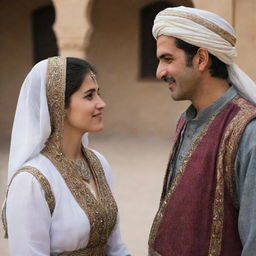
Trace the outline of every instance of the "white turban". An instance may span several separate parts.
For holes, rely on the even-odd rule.
[[[228,65],[229,80],[237,89],[242,96],[256,104],[256,86],[252,79],[241,70],[234,62],[235,57],[237,56],[235,47],[236,39],[234,31],[231,25],[221,17],[208,11],[180,6],[181,7],[168,8],[158,13],[155,19],[152,32],[156,40],[161,35],[171,36],[182,40],[193,45],[206,49],[213,55]]]

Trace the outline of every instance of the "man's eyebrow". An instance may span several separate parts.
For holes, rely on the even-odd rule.
[[[173,55],[169,53],[163,53],[165,54],[161,54],[158,58],[160,60],[161,59],[165,59],[163,58],[169,57],[173,58]]]

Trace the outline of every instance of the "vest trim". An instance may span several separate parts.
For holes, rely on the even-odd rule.
[[[221,254],[223,238],[224,214],[224,200],[225,196],[224,192],[228,192],[229,195],[234,208],[237,209],[238,205],[235,198],[234,162],[238,146],[239,140],[247,124],[254,118],[256,118],[256,111],[255,106],[239,96],[237,96],[225,106],[230,106],[235,105],[239,110],[232,118],[227,125],[223,133],[218,152],[217,154],[216,167],[215,171],[216,175],[216,182],[214,196],[212,206],[212,222],[210,225],[210,242],[207,256],[220,256]],[[152,226],[149,239],[149,256],[163,256],[153,249],[157,234],[163,218],[164,213],[174,192],[180,183],[189,162],[193,154],[203,138],[207,133],[209,128],[219,113],[211,118],[205,126],[200,134],[192,144],[176,174],[176,175],[166,195],[163,194],[158,212],[157,213]],[[179,122],[183,122],[182,118]]]
[[[156,237],[157,232],[159,227],[166,207],[170,199],[170,198],[177,187],[184,173],[186,168],[185,168],[190,158],[194,151],[201,141],[202,139],[205,135],[209,127],[215,118],[215,114],[208,122],[201,133],[196,139],[193,143],[190,149],[187,154],[184,158],[182,165],[180,166],[169,190],[167,194],[163,198],[160,203],[160,207],[157,213],[152,226],[149,239],[149,246],[152,250],[152,246]],[[158,256],[158,254],[150,254],[150,256]],[[156,253],[154,250],[152,251]]]

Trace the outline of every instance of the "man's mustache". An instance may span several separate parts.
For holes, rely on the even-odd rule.
[[[165,82],[170,83],[175,82],[175,80],[172,76],[168,75],[166,75],[162,77],[162,80]]]

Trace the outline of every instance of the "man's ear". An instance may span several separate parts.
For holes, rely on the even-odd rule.
[[[199,72],[200,71],[203,71],[208,67],[210,63],[209,62],[209,53],[206,49],[202,48],[199,48],[195,56],[196,57],[195,60],[198,67]]]

